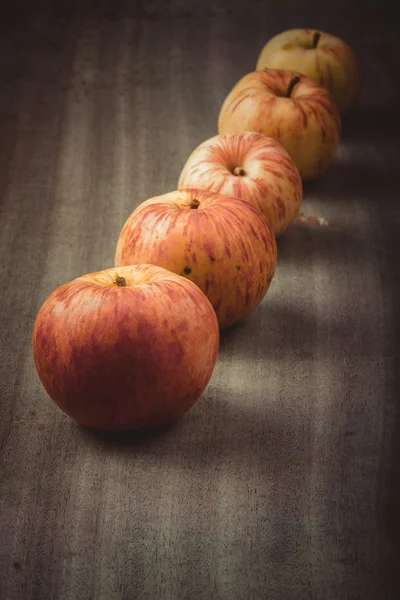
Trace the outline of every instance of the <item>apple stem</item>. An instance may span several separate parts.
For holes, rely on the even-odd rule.
[[[319,42],[321,36],[320,32],[316,31],[313,36],[313,43],[312,47],[313,49],[317,48],[317,46]]]
[[[287,98],[290,98],[292,92],[295,85],[300,82],[301,79],[300,76],[296,76],[290,81],[286,95]]]
[[[200,203],[201,202],[197,199],[192,199],[189,205],[189,208],[193,209],[197,209],[199,207]]]
[[[236,167],[234,170],[234,175],[238,176],[242,176],[246,175],[246,172],[244,168],[242,167]]]
[[[117,276],[115,282],[117,286],[127,286],[125,278],[120,276]]]

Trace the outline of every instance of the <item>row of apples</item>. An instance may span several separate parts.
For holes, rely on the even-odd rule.
[[[302,180],[315,178],[327,168],[333,159],[339,142],[341,127],[340,110],[347,110],[355,100],[360,86],[359,67],[355,54],[344,42],[330,35],[310,30],[295,30],[278,35],[266,45],[259,58],[257,70],[244,76],[230,92],[222,105],[218,121],[219,135],[207,140],[194,150],[183,168],[176,190],[143,202],[136,208],[125,223],[118,240],[114,268],[82,276],[56,289],[45,301],[36,318],[33,335],[33,353],[36,367],[43,386],[58,406],[76,421],[91,428],[111,430],[134,429],[162,424],[178,418],[196,402],[209,382],[217,359],[220,329],[234,324],[250,313],[265,296],[275,272],[277,261],[276,237],[284,232],[298,215],[302,199]]]

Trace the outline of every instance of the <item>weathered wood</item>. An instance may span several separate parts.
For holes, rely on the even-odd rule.
[[[395,85],[400,65],[392,26],[385,32],[375,28],[383,14],[369,14],[360,25],[355,7],[342,14],[334,3],[311,4],[300,18],[295,2],[281,2],[244,12],[235,2],[231,14],[204,13],[137,19],[118,13],[115,19],[42,17],[17,20],[2,32],[0,60],[0,278],[1,336],[0,389],[0,598],[4,600],[68,599],[308,600],[391,600],[399,596],[396,554],[399,550],[399,325],[398,92]],[[83,273],[112,266],[117,236],[127,216],[141,200],[174,189],[185,159],[198,143],[216,133],[217,114],[226,94],[243,74],[253,69],[262,44],[274,33],[312,19],[315,8],[315,25],[347,38],[362,56],[366,83],[359,109],[344,122],[342,143],[333,167],[318,180],[305,186],[304,213],[333,222],[322,226],[309,219],[295,225],[279,240],[279,266],[269,294],[249,318],[223,335],[217,369],[203,398],[181,421],[161,431],[114,438],[93,434],[75,425],[49,401],[35,373],[30,344],[34,318],[42,302],[55,287]]]

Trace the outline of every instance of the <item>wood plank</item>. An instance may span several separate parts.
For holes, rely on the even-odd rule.
[[[383,14],[361,11],[363,30],[358,29],[354,7],[341,21],[334,5],[309,3],[305,13],[311,19],[315,8],[317,25],[349,38],[363,58],[365,85],[359,110],[346,119],[337,160],[322,178],[305,186],[304,213],[335,222],[329,227],[297,222],[279,241],[279,265],[271,290],[260,306],[244,321],[223,334],[217,368],[203,397],[179,422],[160,431],[126,436],[98,435],[77,426],[50,402],[35,373],[30,344],[33,322],[40,305],[55,287],[77,276],[112,265],[117,237],[126,217],[143,199],[175,189],[185,158],[198,143],[216,133],[216,118],[225,95],[243,74],[253,69],[259,49],[268,37],[300,20],[295,3],[265,5],[243,12],[235,2],[229,15],[223,2],[194,17],[175,8],[175,17],[138,18],[128,10],[109,20],[86,12],[82,17],[39,16],[17,20],[2,32],[0,59],[0,264],[1,350],[0,373],[0,599],[149,599],[388,600],[398,597],[399,503],[399,316],[398,99],[394,78],[400,67],[391,26],[386,31],[375,29]]]

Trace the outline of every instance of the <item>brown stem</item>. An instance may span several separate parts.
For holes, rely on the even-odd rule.
[[[297,83],[299,83],[301,79],[300,76],[296,76],[290,81],[286,95],[287,98],[290,98],[291,95],[294,87]]]
[[[199,207],[200,203],[201,202],[197,199],[192,199],[189,205],[189,208],[193,209],[197,209]]]
[[[320,32],[316,31],[313,36],[313,43],[312,47],[313,49],[317,48],[317,46],[319,42],[321,36]]]
[[[242,167],[236,167],[233,172],[234,175],[238,176],[242,176],[246,175],[246,172],[244,168]]]
[[[115,282],[117,286],[123,286],[123,287],[127,285],[126,282],[125,278],[120,276],[117,276]]]

